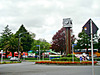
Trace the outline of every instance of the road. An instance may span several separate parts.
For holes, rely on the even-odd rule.
[[[21,62],[23,63],[11,64],[0,64],[0,75],[92,75],[92,67],[90,66],[70,66],[56,65],[41,65],[35,64],[32,62]],[[100,66],[95,66],[95,75],[100,75]]]

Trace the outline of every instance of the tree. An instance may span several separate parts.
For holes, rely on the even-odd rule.
[[[4,51],[5,49],[6,55],[6,59],[7,57],[7,50],[9,49],[5,48],[5,45],[8,45],[8,41],[10,40],[12,34],[13,34],[9,28],[9,25],[7,25],[1,34],[1,47]]]
[[[89,40],[91,40],[90,36],[87,35],[84,31],[85,30],[81,30],[83,31],[78,34],[79,39],[77,41],[77,46],[73,47],[76,49],[86,49],[86,53],[88,54],[88,49],[91,48],[91,41]],[[95,49],[99,49],[97,47],[97,40],[96,42],[97,38],[97,34],[94,34],[93,37],[93,44]]]
[[[46,41],[45,39],[40,39],[38,40],[34,40],[34,43],[33,41],[31,50],[34,50],[34,52],[37,50],[39,50],[38,46],[37,48],[36,45],[40,45],[40,47],[41,51],[45,50],[43,51],[48,50],[49,50],[50,46],[51,45],[47,42]]]
[[[66,47],[65,36],[66,38],[65,33],[66,33],[65,28],[60,28],[62,29],[58,30],[58,32],[55,32],[57,33],[53,36],[52,40],[52,44],[51,49],[55,50],[56,52],[60,52],[61,50],[61,54],[64,53],[66,53]],[[71,42],[74,43],[75,41],[75,35],[72,35],[71,38]],[[69,31],[72,33],[72,30]]]
[[[41,47],[41,50],[49,50],[50,46],[51,46],[50,43],[49,43],[44,39],[39,39]]]
[[[29,51],[31,49],[31,45],[33,41],[33,40],[29,32],[25,29],[24,25],[21,25],[19,29],[16,33],[15,36],[18,38],[20,38],[21,44],[22,48],[23,46],[23,51]]]
[[[31,38],[34,39],[36,35],[35,33],[30,32]]]
[[[12,34],[10,39],[9,40],[8,42],[7,40],[8,44],[6,45],[5,45],[4,49],[6,49],[12,52],[12,57],[14,57],[14,52],[18,50],[18,38],[14,38],[16,37]],[[20,44],[20,50],[22,50],[22,46]]]

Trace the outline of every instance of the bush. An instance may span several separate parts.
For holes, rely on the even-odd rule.
[[[72,54],[68,54],[67,57],[71,57],[74,56],[74,57],[76,56]]]
[[[25,58],[25,60],[37,60],[37,58]]]
[[[60,58],[56,58],[51,60],[52,61],[72,61],[72,57],[64,57]],[[74,56],[74,61],[80,61],[80,59],[75,57]]]
[[[100,61],[100,58],[94,58],[94,61]],[[90,61],[92,61],[92,58],[90,58]]]
[[[2,64],[6,64],[5,60]]]
[[[25,58],[25,60],[37,60],[37,58]],[[45,58],[43,59],[45,60],[49,60],[49,58]],[[42,61],[43,58],[40,58]],[[38,59],[39,59],[39,58],[38,58]]]

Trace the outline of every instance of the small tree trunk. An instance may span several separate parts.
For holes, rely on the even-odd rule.
[[[14,57],[14,52],[12,50],[12,57]]]
[[[6,51],[5,58],[7,58],[7,49]]]
[[[90,54],[88,52],[88,47],[86,50],[86,54]]]

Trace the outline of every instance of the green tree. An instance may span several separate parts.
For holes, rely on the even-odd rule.
[[[87,51],[86,51],[88,55],[88,50],[90,47],[91,49],[91,43],[90,39],[91,41],[91,37],[87,35],[84,31],[85,30],[81,30],[83,31],[78,34],[79,39],[77,41],[77,46],[75,46],[75,49],[86,49]],[[97,48],[98,44],[97,46],[97,40],[96,42],[97,38],[97,34],[94,34],[93,37],[93,44],[95,49],[99,49]]]
[[[24,25],[21,25],[19,29],[16,33],[15,36],[18,38],[20,38],[21,46],[23,47],[23,51],[29,51],[31,49],[31,45],[33,41],[32,36],[31,38],[32,35],[25,29]]]
[[[90,48],[90,38],[82,29],[82,32],[78,34],[79,39],[77,41],[77,46],[75,46],[75,49],[87,49],[87,54],[88,52],[88,48]]]
[[[36,47],[36,45],[40,45],[40,49],[42,53],[43,52],[46,50],[50,50],[49,49],[51,45],[47,42],[46,41],[45,39],[41,39],[37,40],[34,40],[33,44],[32,42],[32,46],[31,50],[34,50],[34,52],[37,50],[39,50],[39,47]]]
[[[10,29],[9,30],[9,25],[7,25],[1,34],[1,47],[6,53],[6,59],[7,57],[7,50],[9,49],[5,48],[5,45],[7,45],[9,40],[10,40],[12,33]]]
[[[18,50],[18,38],[14,38],[16,37],[12,34],[10,40],[6,42],[8,42],[7,46],[6,44],[4,48],[5,49],[6,49],[12,52],[12,57],[14,57],[14,52]],[[20,50],[22,50],[22,46],[20,44]]]

